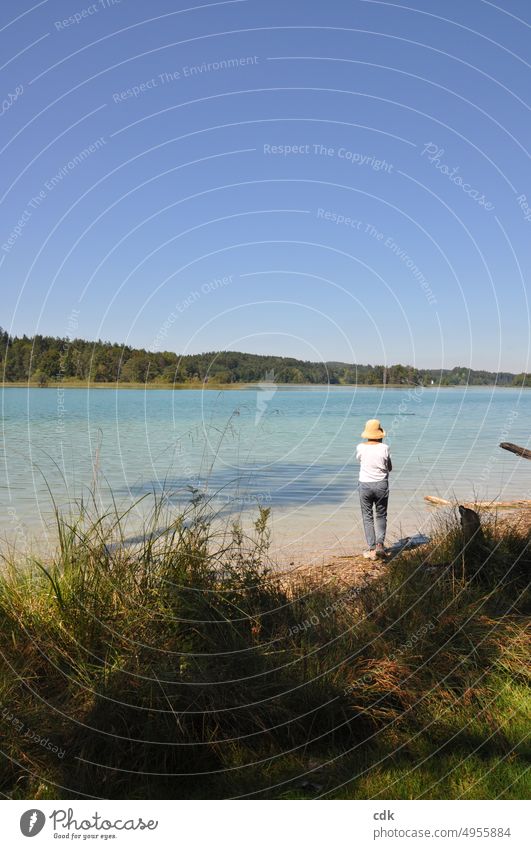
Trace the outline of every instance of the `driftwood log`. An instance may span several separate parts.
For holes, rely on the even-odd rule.
[[[531,460],[531,450],[522,447],[512,443],[506,442],[500,443],[500,447],[517,455],[526,459]]]
[[[488,501],[466,502],[462,505],[469,509],[479,508],[488,510],[505,509],[513,509],[518,508],[531,509],[531,500],[523,500],[505,501]],[[457,502],[434,496],[423,496],[428,503],[440,506],[456,506]]]

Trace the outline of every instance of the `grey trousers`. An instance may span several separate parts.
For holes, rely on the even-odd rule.
[[[365,534],[368,546],[372,549],[377,544],[383,544],[385,538],[387,519],[387,512],[389,492],[389,486],[388,479],[375,482],[359,482],[359,491],[361,510]],[[373,506],[376,517],[376,522],[374,521],[373,510]]]

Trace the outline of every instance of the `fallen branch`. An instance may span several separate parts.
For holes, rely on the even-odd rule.
[[[489,510],[504,509],[512,509],[516,508],[531,509],[531,500],[497,501],[458,502],[457,500],[452,501],[442,498],[428,495],[423,498],[431,504],[442,506],[456,506],[461,503],[461,505],[470,509],[480,508]]]
[[[511,452],[526,459],[531,460],[531,450],[522,447],[515,444],[506,442],[503,442],[499,444],[501,448]]]
[[[442,498],[428,495],[423,497],[425,500],[432,504],[444,506],[451,506],[452,502]]]

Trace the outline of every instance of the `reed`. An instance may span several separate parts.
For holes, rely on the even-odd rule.
[[[127,514],[115,509],[103,515],[83,505],[73,518],[57,514],[59,550],[49,562],[6,555],[0,579],[0,731],[3,737],[0,791],[11,798],[221,798],[250,795],[259,798],[303,798],[320,795],[354,798],[479,798],[494,791],[506,799],[522,793],[525,779],[525,722],[528,717],[527,654],[529,530],[507,523],[486,522],[483,547],[464,571],[461,532],[453,518],[445,519],[428,547],[401,554],[366,587],[323,586],[310,577],[292,584],[281,577],[268,556],[268,510],[260,510],[250,533],[238,523],[219,523],[209,502],[197,496],[187,511],[174,516],[160,499],[135,542],[128,542]]]

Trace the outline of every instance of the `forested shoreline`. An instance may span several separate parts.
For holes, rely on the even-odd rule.
[[[53,337],[40,335],[13,337],[0,328],[0,372],[4,383],[29,382],[44,386],[57,382],[66,382],[180,384],[228,384],[251,383],[359,385],[393,384],[458,386],[471,385],[531,386],[531,375],[522,373],[494,372],[457,367],[451,369],[420,369],[409,365],[395,364],[390,366],[334,362],[320,363],[285,357],[226,351],[184,355],[169,351],[154,352],[112,342]]]

